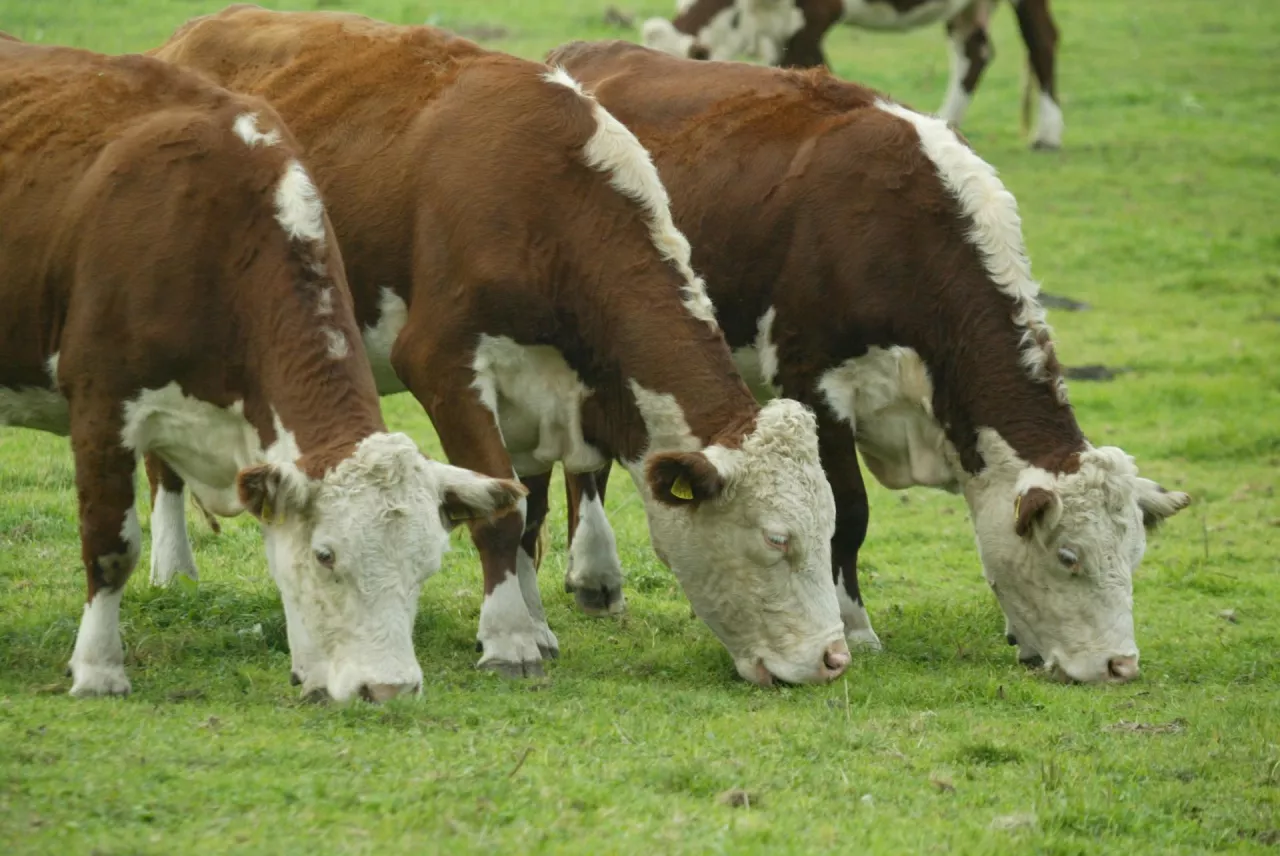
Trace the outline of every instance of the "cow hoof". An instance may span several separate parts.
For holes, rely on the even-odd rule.
[[[558,659],[559,655],[558,647],[552,647],[541,644],[539,644],[539,651],[544,659]]]
[[[626,607],[625,597],[621,586],[581,586],[575,587],[566,582],[566,591],[572,592],[579,607],[584,614],[593,617],[601,617],[623,613]]]
[[[510,662],[499,660],[482,660],[477,665],[478,669],[493,672],[501,677],[513,679],[544,677],[545,673],[544,667],[540,661],[526,662]]]
[[[1032,141],[1032,143],[1030,147],[1032,151],[1043,152],[1056,152],[1060,150],[1060,145],[1050,142],[1040,140]]]
[[[851,652],[870,653],[880,653],[883,649],[883,645],[874,631],[869,627],[848,631],[846,635],[848,646]]]
[[[78,698],[85,698],[111,696],[127,696],[131,690],[131,685],[125,673],[123,665],[110,665],[82,666],[77,668],[73,665],[74,680],[69,695]]]

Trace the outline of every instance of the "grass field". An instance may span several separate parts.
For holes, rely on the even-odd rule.
[[[1261,851],[1280,845],[1280,309],[1280,7],[1270,0],[1062,0],[1054,5],[1064,40],[1060,69],[1068,135],[1060,155],[1028,153],[1016,131],[1023,54],[1007,7],[996,15],[997,58],[972,109],[965,132],[1019,197],[1035,269],[1047,290],[1089,302],[1089,312],[1051,314],[1068,364],[1101,363],[1131,370],[1110,383],[1071,385],[1085,432],[1136,454],[1144,473],[1192,494],[1196,502],[1155,537],[1134,585],[1143,678],[1123,687],[1063,687],[1019,668],[1001,636],[1001,616],[982,579],[963,502],[937,493],[874,491],[864,590],[886,652],[861,659],[831,687],[758,690],[734,678],[730,660],[648,548],[641,507],[620,475],[609,499],[628,576],[629,613],[613,621],[583,618],[563,591],[563,504],[553,506],[553,548],[543,568],[543,597],[564,653],[541,682],[512,684],[472,669],[481,580],[474,550],[463,536],[425,592],[415,638],[427,678],[423,699],[341,708],[302,704],[289,684],[284,622],[253,524],[236,519],[216,538],[193,519],[201,587],[153,591],[142,567],[124,600],[123,623],[134,694],[126,700],[72,701],[64,675],[83,599],[71,459],[65,440],[0,428],[0,853],[435,852],[1127,852]],[[533,58],[566,39],[630,36],[603,23],[604,0],[314,0],[281,7],[345,7],[394,21],[490,28],[492,46]],[[0,0],[0,28],[25,39],[120,52],[154,47],[187,17],[221,8],[217,0]],[[899,37],[839,30],[826,43],[836,69],[928,110],[940,103],[948,62],[941,37],[932,30]],[[410,398],[386,400],[387,421],[439,452],[429,422]],[[619,0],[629,12],[665,13],[669,0]],[[747,806],[723,796],[735,787],[751,795]]]

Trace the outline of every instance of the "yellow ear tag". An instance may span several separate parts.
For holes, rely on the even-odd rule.
[[[1019,521],[1020,517],[1020,506],[1022,497],[1020,493],[1015,499],[1015,503],[1014,522],[1016,526]]]
[[[679,476],[672,484],[670,490],[671,495],[678,498],[686,500],[693,500],[694,496],[691,487],[684,476]]]

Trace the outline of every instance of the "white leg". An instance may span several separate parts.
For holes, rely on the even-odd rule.
[[[883,646],[873,629],[865,608],[850,597],[841,581],[836,584],[837,598],[846,634],[846,639],[851,650],[860,649],[875,652],[881,651]]]
[[[969,32],[958,30],[950,35],[948,42],[950,53],[950,77],[944,102],[938,112],[938,116],[955,127],[960,127],[972,97],[964,88],[963,82],[969,71],[970,63],[965,51],[965,42]]]
[[[70,665],[74,682],[69,694],[76,697],[85,697],[129,694],[131,686],[124,669],[123,648],[119,627],[119,610],[124,587],[116,590],[100,589],[85,606]]]
[[[481,607],[478,637],[483,649],[483,656],[477,664],[478,668],[490,669],[510,677],[531,676],[543,674],[539,643],[549,641],[559,648],[548,627],[546,631],[549,640],[540,633],[538,624],[530,611],[521,582],[521,574],[509,574],[486,596]],[[521,548],[517,561],[520,566],[526,563],[532,573],[532,560]],[[545,627],[545,616],[540,623]]]
[[[151,537],[150,580],[153,585],[166,586],[180,573],[194,581],[199,579],[189,539],[182,492],[170,492],[160,485],[157,489],[151,520]]]
[[[1039,97],[1037,123],[1032,142],[1033,147],[1038,148],[1057,149],[1061,147],[1064,128],[1063,114],[1058,104],[1046,93],[1042,91]]]
[[[610,526],[599,495],[588,497],[583,495],[579,507],[579,520],[570,549],[566,574],[566,588],[576,593],[578,602],[585,612],[592,615],[616,614],[625,610],[625,596],[622,591],[623,577],[614,534]]]
[[[532,557],[522,548],[518,552],[517,561],[518,579],[522,596],[534,625],[537,638],[537,644],[542,656],[553,658],[559,655],[558,641],[547,623],[538,587],[536,566]]]

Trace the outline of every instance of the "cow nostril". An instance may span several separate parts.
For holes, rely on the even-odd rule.
[[[844,639],[827,646],[824,652],[823,659],[824,666],[833,673],[830,677],[836,677],[847,668],[851,661],[851,656]]]
[[[1137,657],[1133,656],[1117,656],[1108,660],[1108,672],[1111,677],[1118,680],[1125,681],[1135,678],[1139,671]]]

